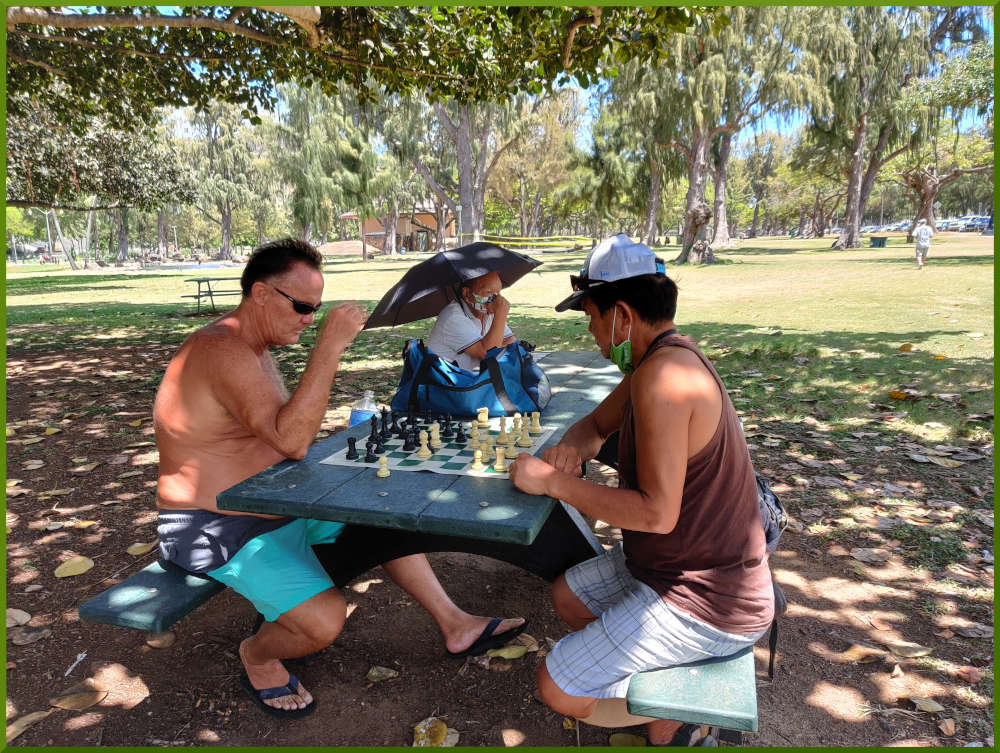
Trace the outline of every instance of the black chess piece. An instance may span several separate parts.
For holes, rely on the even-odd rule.
[[[369,437],[369,441],[374,443],[377,435],[379,434],[378,422],[378,418],[376,416],[372,416],[370,419],[371,428]]]
[[[408,428],[412,428],[416,426],[417,422],[417,418],[414,411],[411,408],[408,412],[406,422]]]
[[[429,409],[424,412],[424,424],[428,425],[433,422],[433,412]]]
[[[366,442],[366,454],[364,458],[364,462],[368,463],[372,463],[377,462],[377,455],[373,452],[374,444],[371,440]]]
[[[383,407],[381,411],[381,438],[383,441],[388,439],[393,435],[389,427],[389,410]]]
[[[380,433],[379,435],[376,436],[376,440],[374,450],[375,454],[379,455],[384,454],[386,450],[384,445],[384,441]]]
[[[347,440],[348,445],[348,449],[345,458],[349,460],[354,460],[358,458],[359,454],[356,447],[357,437],[348,437]]]
[[[468,439],[464,432],[464,426],[460,421],[458,424],[457,432],[455,433],[454,442],[462,444],[466,443]]]
[[[452,438],[454,435],[454,431],[452,427],[452,419],[450,414],[445,414],[444,418],[443,427],[441,431],[441,437],[448,439]]]
[[[406,452],[410,452],[416,449],[415,440],[415,429],[408,429],[405,435],[404,443],[401,449]]]
[[[391,411],[391,423],[390,430],[391,434],[397,436],[401,436],[402,430],[398,422],[398,413],[395,411]]]

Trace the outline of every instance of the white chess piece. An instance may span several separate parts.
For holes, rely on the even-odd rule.
[[[505,452],[503,447],[496,447],[496,460],[493,466],[493,469],[498,472],[504,472],[508,469],[505,460]]]
[[[540,423],[540,413],[534,410],[531,414],[531,424],[529,428],[530,435],[534,435],[541,434],[543,430]]]
[[[513,427],[515,434],[519,434],[521,427],[522,423],[522,419],[520,413],[515,413],[513,420]]]
[[[508,441],[505,446],[505,457],[512,460],[516,458],[518,454],[518,450],[516,446],[515,437],[512,430],[508,437]]]
[[[480,438],[478,426],[478,422],[475,421],[471,422],[471,427],[468,442],[468,446],[473,449],[477,448],[480,442]]]
[[[489,422],[488,409],[489,408],[483,407],[478,409],[477,414],[477,420],[479,427],[483,428],[488,427]]]
[[[390,476],[390,472],[388,468],[388,458],[384,456],[381,456],[378,461],[379,467],[375,475],[380,478],[387,478]]]
[[[496,445],[507,445],[506,417],[501,416],[499,420],[499,432],[496,438]]]
[[[526,448],[532,446],[532,441],[529,435],[529,426],[527,422],[523,422],[521,426],[520,436],[516,443],[518,447]]]
[[[474,451],[474,460],[470,466],[470,470],[477,471],[482,471],[485,467],[482,461],[482,452],[479,448]]]
[[[442,444],[439,426],[436,422],[430,425],[430,435],[429,444],[431,449],[436,451],[441,448]]]
[[[420,458],[428,458],[432,454],[428,446],[428,435],[426,430],[421,430],[419,433],[419,438],[420,446],[416,454]]]

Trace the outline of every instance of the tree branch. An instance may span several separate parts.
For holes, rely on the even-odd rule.
[[[590,7],[589,9],[592,15],[585,18],[577,19],[570,23],[566,39],[563,46],[562,61],[564,70],[570,69],[572,48],[574,38],[577,31],[580,27],[588,25],[595,28],[599,26],[602,12],[600,7]]]
[[[65,79],[71,78],[68,73],[40,61],[21,57],[13,53],[8,50],[7,55],[8,59],[17,62],[27,65],[32,65],[43,69],[55,76]]]
[[[11,34],[47,41],[76,45],[119,55],[135,56],[165,60],[177,60],[187,62],[221,62],[225,58],[211,58],[199,56],[194,56],[148,52],[138,50],[104,46],[94,42],[73,37],[49,35],[16,28]]]
[[[276,13],[284,16],[295,22],[306,34],[308,47],[317,48],[322,40],[319,30],[316,25],[319,21],[321,16],[321,10],[319,6],[254,6],[260,9]]]

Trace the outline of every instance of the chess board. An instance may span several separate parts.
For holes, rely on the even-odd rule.
[[[495,449],[489,453],[483,452],[482,462],[485,467],[480,471],[472,471],[470,467],[474,459],[474,450],[469,450],[467,444],[456,443],[453,439],[441,438],[442,446],[426,458],[418,458],[419,440],[413,451],[403,451],[404,438],[393,436],[384,442],[385,453],[376,457],[387,457],[389,471],[430,471],[435,473],[493,478],[508,478],[508,472],[494,470],[492,466],[496,459]],[[355,467],[366,466],[377,470],[379,461],[368,463],[364,462],[366,437],[360,437],[357,443],[359,458],[351,460],[346,459],[347,449],[346,441],[338,451],[319,462],[325,464]],[[532,447],[517,447],[517,452],[535,455],[557,428],[542,424],[542,433],[530,436]],[[490,419],[488,428],[478,428],[480,440],[488,433],[495,448],[495,439],[499,434],[499,416]],[[470,433],[470,421],[464,423],[466,435]],[[513,428],[511,419],[507,418],[507,429]],[[419,430],[427,430],[427,425],[421,424]],[[513,462],[508,458],[507,463]]]

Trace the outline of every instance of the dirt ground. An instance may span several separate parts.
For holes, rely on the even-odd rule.
[[[548,643],[566,633],[550,606],[547,583],[510,565],[469,555],[437,554],[430,558],[443,583],[460,607],[484,615],[523,616],[542,649],[513,661],[493,659],[488,666],[446,657],[442,640],[429,617],[377,569],[365,575],[345,592],[352,610],[343,633],[331,648],[293,667],[318,700],[318,712],[299,722],[281,722],[256,710],[239,687],[236,645],[251,629],[255,611],[240,597],[227,590],[171,628],[177,640],[168,648],[152,649],[138,631],[79,622],[77,605],[152,561],[155,551],[134,558],[125,548],[155,539],[154,492],[157,456],[149,420],[156,380],[174,347],[153,345],[7,355],[7,606],[30,614],[29,631],[7,629],[7,724],[49,708],[48,698],[90,676],[109,688],[102,701],[81,711],[56,710],[17,736],[14,745],[410,745],[415,723],[435,714],[459,733],[459,746],[608,745],[609,729],[571,728],[534,698],[534,672]],[[835,506],[819,483],[800,484],[784,449],[762,446],[753,449],[758,468],[770,476],[794,517],[772,564],[791,604],[781,623],[777,669],[773,682],[766,679],[766,639],[757,648],[759,733],[745,737],[745,744],[768,746],[992,745],[992,445],[961,448],[983,458],[960,471],[906,467],[898,454],[859,453],[839,484],[872,489],[870,509],[846,511]],[[911,565],[912,545],[889,538],[879,500],[890,492],[906,499],[896,519],[924,526],[959,520],[966,561],[936,570]],[[761,425],[810,447],[808,458],[835,471],[844,450],[816,440],[809,424]],[[55,567],[77,555],[91,557],[95,567],[80,576],[55,578]],[[865,563],[849,555],[858,548],[881,548],[886,561]],[[399,676],[372,684],[365,678],[373,665],[395,669]],[[328,413],[327,431],[343,426],[346,408]],[[619,537],[618,531],[595,522],[596,532],[606,544]],[[936,700],[941,711],[919,711],[914,698]],[[17,646],[14,635],[39,638]],[[859,445],[889,440],[859,437]],[[68,672],[79,652],[87,655]],[[594,477],[614,481],[597,469]]]

